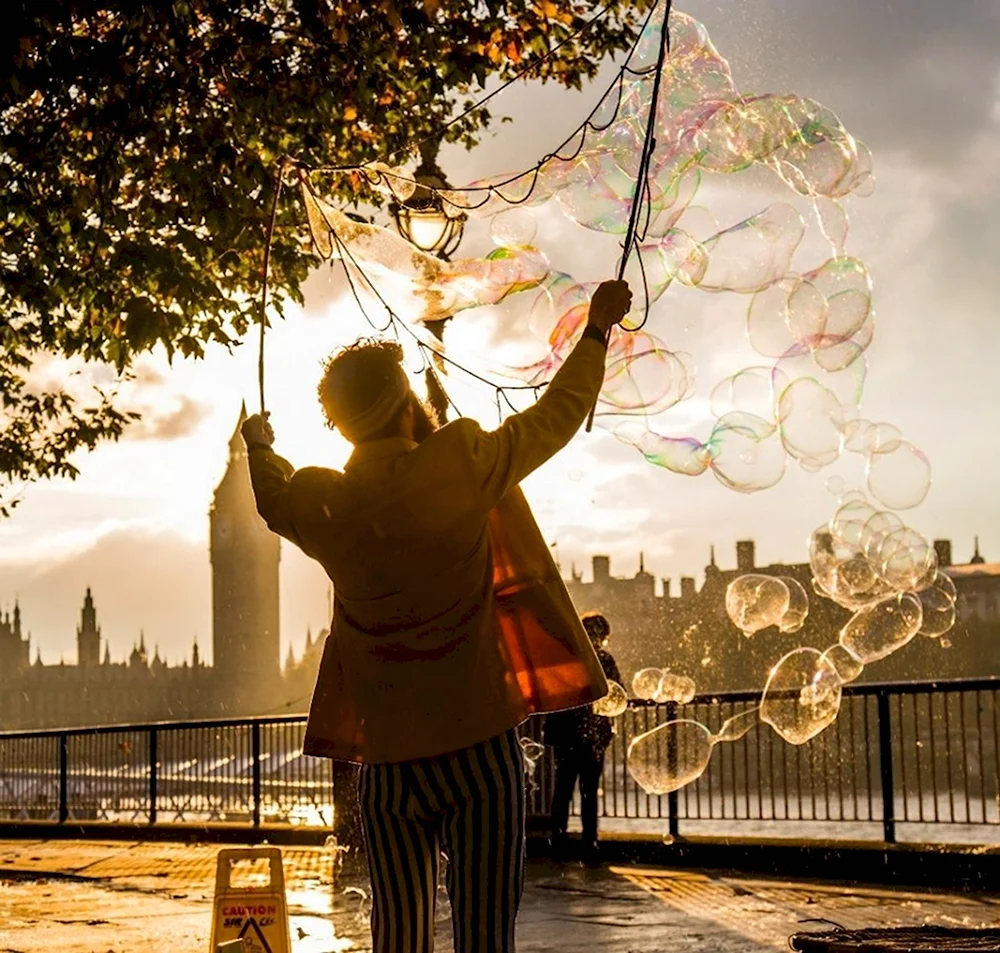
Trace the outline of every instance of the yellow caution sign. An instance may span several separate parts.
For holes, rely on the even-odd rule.
[[[291,953],[291,948],[281,850],[272,847],[222,849],[218,853],[210,953],[215,953],[221,945],[234,940],[242,941],[245,953]],[[268,860],[269,881],[264,887],[232,885],[233,864],[249,860]]]

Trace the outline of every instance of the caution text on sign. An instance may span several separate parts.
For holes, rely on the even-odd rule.
[[[219,945],[234,940],[242,940],[245,953],[291,953],[291,949],[281,851],[273,847],[222,849],[218,856],[210,953],[215,953]],[[262,886],[244,886],[233,883],[233,867],[240,861],[266,860],[268,865],[268,883]]]

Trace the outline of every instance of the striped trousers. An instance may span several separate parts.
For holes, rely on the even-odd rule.
[[[402,763],[362,765],[359,780],[359,802],[371,880],[373,953],[432,953],[440,854],[447,858],[446,886],[451,903],[455,953],[515,953],[514,928],[524,880],[525,802],[524,763],[515,729],[487,741],[443,756]]]

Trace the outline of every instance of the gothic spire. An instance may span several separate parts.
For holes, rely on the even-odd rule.
[[[241,426],[248,416],[245,401],[242,401],[238,421],[229,442],[230,457],[241,455],[245,452],[245,446],[241,432]]]
[[[979,545],[979,537],[977,534],[974,539],[974,554],[969,564],[981,564],[985,563],[985,558],[981,555]]]
[[[710,547],[710,567],[716,567],[716,561],[715,548],[713,543]]]

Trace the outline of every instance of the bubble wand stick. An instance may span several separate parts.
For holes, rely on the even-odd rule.
[[[623,245],[623,253],[617,275],[618,280],[622,280],[635,240],[639,209],[648,193],[648,172],[651,159],[656,147],[655,126],[659,93],[666,54],[669,50],[669,18],[673,0],[665,0],[664,19],[660,39],[656,69],[646,128],[627,229]],[[592,431],[598,397],[591,408],[585,428],[586,433]],[[605,342],[606,348],[610,342],[611,328],[608,329]]]

